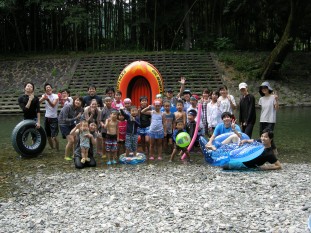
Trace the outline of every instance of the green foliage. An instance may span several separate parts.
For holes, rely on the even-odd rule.
[[[234,46],[230,38],[226,37],[220,37],[222,38],[217,38],[215,42],[214,41],[214,46],[218,51],[223,50],[231,50],[235,47]]]
[[[57,73],[58,73],[56,68],[54,67],[51,72],[51,76],[54,77],[56,77]]]
[[[237,75],[238,80],[240,78],[246,77],[250,80],[260,78],[261,66],[263,62],[267,56],[267,52],[255,52],[257,53],[249,52],[243,52],[243,53],[235,51],[223,51],[218,53],[218,57],[221,62],[225,63],[225,65],[234,67],[237,71],[241,72],[239,73],[241,74]]]

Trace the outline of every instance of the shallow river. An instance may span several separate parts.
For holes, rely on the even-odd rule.
[[[21,120],[22,116],[14,116],[10,117],[6,116],[0,116],[0,128],[1,126],[0,136],[0,198],[14,193],[14,184],[10,183],[11,178],[17,178],[29,174],[44,172],[62,171],[70,171],[75,170],[72,162],[65,161],[63,158],[63,154],[65,145],[65,141],[59,137],[61,151],[57,152],[48,149],[48,145],[40,157],[29,159],[21,158],[14,150],[11,143],[11,133],[16,124]],[[278,148],[280,161],[287,163],[311,163],[311,143],[310,139],[311,127],[310,121],[311,113],[311,108],[287,108],[283,109],[280,109],[277,115],[277,123],[275,129],[275,140]],[[107,167],[102,160],[98,158],[98,169],[106,169]],[[193,162],[200,163],[204,163],[203,159],[197,155]],[[257,138],[259,136],[258,131],[258,123],[254,130],[253,137]],[[168,159],[168,155],[166,155],[165,158],[164,164]]]

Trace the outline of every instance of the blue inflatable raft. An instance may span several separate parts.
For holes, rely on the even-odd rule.
[[[226,144],[222,145],[221,142],[231,135],[233,133],[226,133],[216,137],[213,143],[216,147],[218,149],[214,151],[204,148],[208,141],[204,137],[200,137],[199,141],[201,149],[205,159],[205,161],[213,166],[229,166],[233,165],[238,168],[244,162],[246,162],[256,158],[261,155],[264,150],[264,146],[261,143],[257,142],[250,143],[246,143],[241,146],[235,143]],[[250,139],[247,135],[243,133],[241,139]]]

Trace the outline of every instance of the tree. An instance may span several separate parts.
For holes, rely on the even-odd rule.
[[[300,20],[303,19],[304,11],[307,7],[310,1],[300,0],[291,0],[291,8],[286,27],[280,40],[276,46],[272,51],[269,56],[265,61],[262,69],[262,73],[261,78],[264,79],[268,79],[273,78],[273,71],[279,69],[283,63],[288,53],[292,50],[296,37],[299,26]]]

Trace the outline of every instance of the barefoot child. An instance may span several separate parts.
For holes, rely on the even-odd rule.
[[[108,161],[107,160],[107,165],[116,164],[117,162],[117,152],[118,146],[117,142],[118,136],[118,112],[114,110],[114,111],[111,112],[110,116],[106,121],[104,125],[105,129],[107,130],[106,139],[105,143]],[[111,163],[111,159],[112,157],[112,161]]]
[[[164,146],[165,150],[171,152],[172,150],[168,148],[170,145],[170,148],[173,143],[172,135],[173,133],[173,128],[175,124],[175,114],[170,111],[171,105],[169,100],[165,100],[164,103],[164,110],[165,110],[163,114],[165,119],[166,131],[166,135],[164,141]]]
[[[166,130],[164,122],[164,116],[161,112],[161,101],[156,99],[154,102],[154,110],[152,110],[152,106],[150,105],[142,110],[141,113],[151,115],[151,122],[149,131],[150,143],[150,155],[149,160],[154,160],[155,148],[156,147],[157,147],[158,153],[158,160],[162,160],[162,143]]]
[[[148,134],[151,122],[151,116],[149,115],[150,114],[142,113],[142,109],[146,108],[148,105],[148,98],[145,96],[141,96],[140,99],[140,107],[139,111],[140,119],[140,123],[141,125],[139,129],[139,133],[141,140],[141,145],[143,152],[147,157],[149,154],[149,140],[150,142],[149,136]]]
[[[183,111],[184,107],[184,102],[182,100],[178,100],[177,102],[176,109],[177,107],[177,111],[173,114],[175,114],[175,119],[176,121],[180,119],[183,121],[184,125],[186,124],[186,120],[187,120],[185,111]]]
[[[79,132],[80,143],[82,159],[81,158],[81,163],[83,163],[83,165],[86,161],[89,162],[90,160],[88,156],[88,154],[90,146],[90,139],[92,136],[90,133],[88,123],[87,121],[82,121],[81,126],[81,128]]]
[[[187,160],[190,160],[190,155],[187,149],[187,147],[182,148],[177,145],[176,142],[176,138],[178,134],[182,132],[186,132],[186,130],[184,128],[185,124],[184,123],[181,119],[178,120],[176,120],[176,124],[175,129],[173,132],[173,134],[174,148],[170,158],[170,161],[168,162],[172,162],[173,161],[176,154],[180,152],[185,153],[187,157],[186,156]]]
[[[127,122],[122,114],[118,114],[118,157],[121,154],[125,153],[125,146],[126,132]]]
[[[140,123],[138,114],[138,110],[136,106],[132,106],[130,110],[130,114],[129,114],[125,111],[124,107],[121,107],[120,110],[121,114],[124,116],[127,121],[126,136],[125,142],[126,150],[126,157],[128,157],[131,150],[133,152],[133,156],[135,157],[137,153],[138,135],[138,127],[140,127]]]

